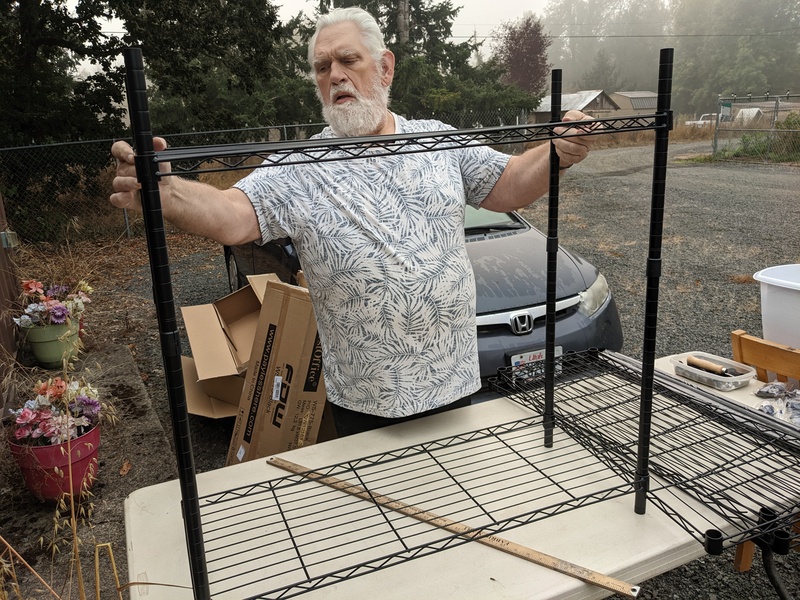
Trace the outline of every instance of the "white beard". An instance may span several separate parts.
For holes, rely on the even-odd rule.
[[[336,135],[342,137],[353,137],[377,134],[382,127],[387,116],[387,110],[389,99],[389,88],[381,85],[380,79],[376,74],[369,96],[365,96],[356,90],[353,86],[346,84],[331,87],[329,99],[322,99],[318,88],[317,93],[322,103],[323,117],[330,125]],[[343,91],[351,95],[355,98],[341,105],[332,103],[335,94]]]

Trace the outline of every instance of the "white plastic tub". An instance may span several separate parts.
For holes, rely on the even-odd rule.
[[[753,278],[760,282],[761,288],[761,306],[763,335],[764,339],[794,347],[800,347],[800,264],[790,264],[766,268],[754,274]]]

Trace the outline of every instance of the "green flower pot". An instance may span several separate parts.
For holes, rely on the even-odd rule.
[[[70,360],[77,355],[79,347],[79,326],[78,321],[73,322],[33,327],[24,330],[26,339],[39,365],[47,369],[62,368],[64,360]]]

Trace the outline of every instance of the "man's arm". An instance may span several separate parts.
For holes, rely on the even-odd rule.
[[[220,190],[209,185],[176,177],[163,177],[159,185],[163,215],[166,220],[184,231],[206,237],[226,245],[237,245],[260,239],[261,235],[255,211],[247,196],[239,189]],[[133,149],[127,143],[119,141],[112,145],[112,155],[117,161],[117,172],[112,184],[114,194],[110,195],[110,203],[117,207],[141,211],[140,185],[136,178]],[[166,142],[161,138],[154,138],[154,147],[157,152],[166,148]],[[168,165],[161,165],[168,170]]]
[[[486,209],[498,212],[506,212],[527,206],[546,193],[549,187],[549,144],[541,144],[520,155],[512,157],[492,190],[479,206]],[[582,137],[560,138],[554,140],[561,167],[566,168],[582,161],[589,153],[591,137]],[[564,121],[593,120],[579,111],[570,111],[564,116]]]

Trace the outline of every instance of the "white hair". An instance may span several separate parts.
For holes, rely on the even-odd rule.
[[[313,67],[314,61],[314,51],[318,35],[323,28],[336,24],[346,22],[352,22],[360,29],[362,41],[375,61],[380,65],[383,53],[386,48],[382,33],[378,24],[370,13],[360,8],[351,7],[335,9],[319,18],[316,25],[316,30],[309,42],[308,55],[309,64]]]

